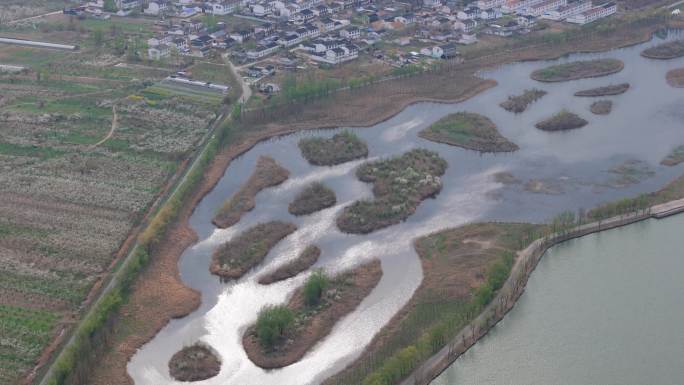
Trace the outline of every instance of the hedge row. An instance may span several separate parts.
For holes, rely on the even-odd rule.
[[[183,203],[190,195],[201,180],[207,167],[222,146],[228,142],[233,132],[231,124],[224,124],[208,142],[204,151],[193,169],[187,174],[186,178],[178,188],[166,201],[158,211],[140,236],[132,257],[115,276],[114,281],[115,287],[100,299],[82,321],[75,333],[73,342],[64,349],[53,365],[53,370],[47,382],[48,385],[75,385],[87,383],[89,367],[97,356],[95,353],[105,345],[112,330],[113,322],[122,304],[128,300],[131,288],[139,273],[148,265],[151,251],[162,239],[172,222],[177,219]]]

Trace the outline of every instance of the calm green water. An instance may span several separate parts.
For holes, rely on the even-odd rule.
[[[505,384],[518,385],[676,385],[684,384],[684,305],[684,214],[664,220],[653,220],[572,241],[551,249],[542,260],[530,279],[526,290],[519,302],[504,320],[437,379],[431,385]]]

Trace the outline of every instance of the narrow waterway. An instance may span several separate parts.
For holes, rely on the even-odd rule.
[[[547,252],[530,278],[525,292],[510,313],[483,338],[434,381],[431,385],[504,385],[508,384],[545,385],[639,385],[648,384],[671,385],[681,384],[684,377],[684,311],[682,296],[684,292],[684,240],[682,236],[684,216],[680,215],[662,220],[652,220],[588,236],[556,246]]]
[[[683,172],[684,165],[671,168],[658,164],[675,146],[683,144],[684,91],[667,86],[664,74],[670,69],[684,66],[684,60],[654,61],[640,57],[640,51],[659,40],[637,46],[598,54],[578,54],[554,61],[519,63],[481,74],[498,81],[499,85],[461,104],[420,103],[409,107],[396,116],[376,126],[352,130],[369,144],[370,159],[397,155],[419,146],[437,151],[450,165],[443,179],[443,189],[436,199],[424,201],[412,217],[400,224],[366,235],[342,235],[333,221],[342,208],[355,200],[372,196],[370,186],[357,180],[353,171],[362,162],[353,162],[333,167],[310,166],[300,155],[296,142],[307,136],[331,136],[340,130],[309,131],[265,141],[231,163],[215,189],[203,199],[191,217],[191,224],[201,240],[182,255],[179,266],[183,283],[202,292],[202,307],[185,318],[174,320],[132,358],[127,370],[137,384],[158,385],[175,383],[168,374],[168,360],[177,350],[200,339],[216,349],[224,362],[219,375],[200,384],[279,385],[315,384],[353,361],[385,323],[406,303],[423,278],[420,264],[411,243],[414,238],[444,228],[482,220],[545,221],[564,210],[574,210],[657,189]],[[331,333],[299,362],[281,369],[266,371],[255,366],[247,357],[241,345],[242,332],[256,319],[258,311],[267,304],[283,303],[306,278],[306,274],[269,286],[258,285],[257,277],[296,257],[311,242],[322,248],[322,256],[313,268],[323,268],[332,273],[353,267],[372,258],[380,258],[384,275],[379,284],[355,311],[340,321]],[[217,246],[255,224],[277,218],[295,223],[299,229],[276,246],[261,265],[237,281],[222,283],[208,271],[211,253]],[[443,116],[460,110],[485,114],[497,124],[502,134],[520,146],[520,151],[508,154],[484,154],[423,140],[417,136],[418,132]],[[214,212],[250,175],[259,156],[269,155],[292,172],[289,180],[280,186],[261,192],[256,199],[256,208],[242,218],[239,224],[223,231],[210,224]],[[537,83],[528,77],[533,70],[555,63],[575,60],[611,57],[625,61],[624,71],[607,77],[553,84]],[[288,203],[305,184],[319,180],[336,190],[338,205],[314,214],[296,219],[287,212]],[[615,107],[609,116],[595,116],[588,112],[592,99],[573,97],[574,91],[623,82],[632,83],[629,92],[612,98]],[[560,133],[541,132],[533,124],[564,108],[577,113],[591,123],[582,129]],[[514,115],[497,106],[509,96],[531,87],[544,89],[549,93],[522,114]],[[494,174],[508,172],[508,185],[498,182]]]

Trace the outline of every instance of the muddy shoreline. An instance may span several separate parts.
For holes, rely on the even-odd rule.
[[[154,252],[151,264],[136,282],[129,303],[124,306],[121,313],[127,324],[137,325],[134,331],[118,325],[112,348],[102,357],[100,365],[95,369],[91,381],[92,385],[134,384],[125,367],[137,349],[152,339],[172,318],[182,318],[198,308],[200,304],[200,294],[182,284],[178,269],[178,261],[183,252],[197,241],[197,235],[189,223],[189,219],[201,199],[212,190],[221,178],[232,160],[248,151],[260,142],[306,129],[334,128],[342,126],[355,127],[373,126],[391,118],[409,106],[420,102],[459,103],[489,89],[497,84],[494,80],[488,79],[480,82],[460,95],[447,99],[410,96],[381,114],[363,122],[342,120],[335,124],[312,122],[301,124],[294,128],[278,125],[269,126],[264,130],[247,136],[238,142],[222,150],[212,161],[196,190],[182,208],[178,220],[165,236],[166,241],[163,246]],[[619,36],[617,42],[610,41],[588,42],[592,47],[580,47],[572,46],[563,50],[538,51],[528,54],[524,50],[477,69],[478,71],[518,61],[551,60],[572,53],[600,52],[639,44],[649,40],[658,26],[650,26],[642,29],[634,36],[629,37]],[[671,26],[684,26],[682,22]],[[147,288],[157,289],[151,292]]]

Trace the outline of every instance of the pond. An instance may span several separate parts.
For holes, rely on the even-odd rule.
[[[476,221],[494,220],[542,222],[565,210],[575,210],[657,189],[681,174],[684,167],[666,167],[658,164],[676,145],[683,144],[684,92],[667,86],[664,75],[669,69],[684,66],[684,58],[671,61],[652,61],[638,56],[643,48],[659,42],[654,41],[637,46],[598,54],[576,54],[556,61],[519,63],[481,74],[497,81],[499,85],[460,104],[421,103],[410,106],[396,116],[373,127],[352,129],[369,144],[369,159],[397,155],[419,146],[436,151],[449,163],[440,195],[424,202],[406,222],[366,235],[345,235],[338,230],[334,220],[343,207],[358,199],[372,197],[371,186],[358,181],[353,173],[362,160],[333,167],[311,167],[300,154],[296,143],[303,137],[317,136],[330,137],[341,130],[308,131],[264,141],[231,163],[216,188],[201,201],[190,219],[201,240],[183,254],[178,265],[185,284],[202,292],[202,306],[187,317],[173,321],[137,352],[127,367],[136,384],[171,384],[167,362],[176,351],[201,339],[220,353],[223,364],[219,375],[200,384],[285,385],[316,384],[353,361],[381,328],[408,300],[423,278],[420,263],[411,243],[414,238],[442,229]],[[241,335],[264,305],[282,303],[305,280],[307,273],[269,286],[258,285],[256,277],[292,259],[313,242],[323,250],[317,265],[333,274],[377,257],[382,261],[383,276],[379,284],[354,312],[341,320],[330,334],[299,362],[281,369],[267,371],[256,367],[247,357],[241,345]],[[277,218],[295,223],[299,229],[272,249],[264,263],[237,281],[223,283],[209,273],[210,254],[218,245],[255,224]],[[460,111],[478,112],[492,119],[503,135],[520,146],[519,152],[503,154],[483,154],[420,139],[418,132],[445,115]],[[256,208],[230,229],[217,229],[210,223],[215,210],[250,176],[258,156],[269,155],[292,172],[290,179],[278,187],[262,191],[256,198]],[[607,77],[544,85],[528,78],[532,71],[553,63],[592,58],[617,58],[626,62],[624,71]],[[287,205],[305,184],[320,180],[336,191],[338,205],[306,217],[294,217],[287,212]],[[628,93],[610,98],[615,102],[612,114],[597,117],[588,112],[592,99],[572,96],[578,90],[625,82],[632,83]],[[587,127],[569,132],[549,133],[535,129],[534,124],[564,108],[574,112],[589,120]],[[515,116],[497,105],[509,96],[530,87],[542,88],[549,93],[523,113]],[[511,174],[515,183],[500,184],[494,176],[502,171]]]
[[[681,331],[684,315],[682,304],[684,260],[682,253],[684,242],[681,237],[684,215],[661,220],[652,220],[574,240],[550,249],[542,259],[529,281],[525,292],[511,312],[484,337],[435,380],[431,385],[509,384],[546,385],[602,384],[609,385],[680,384],[684,375],[684,335]]]

